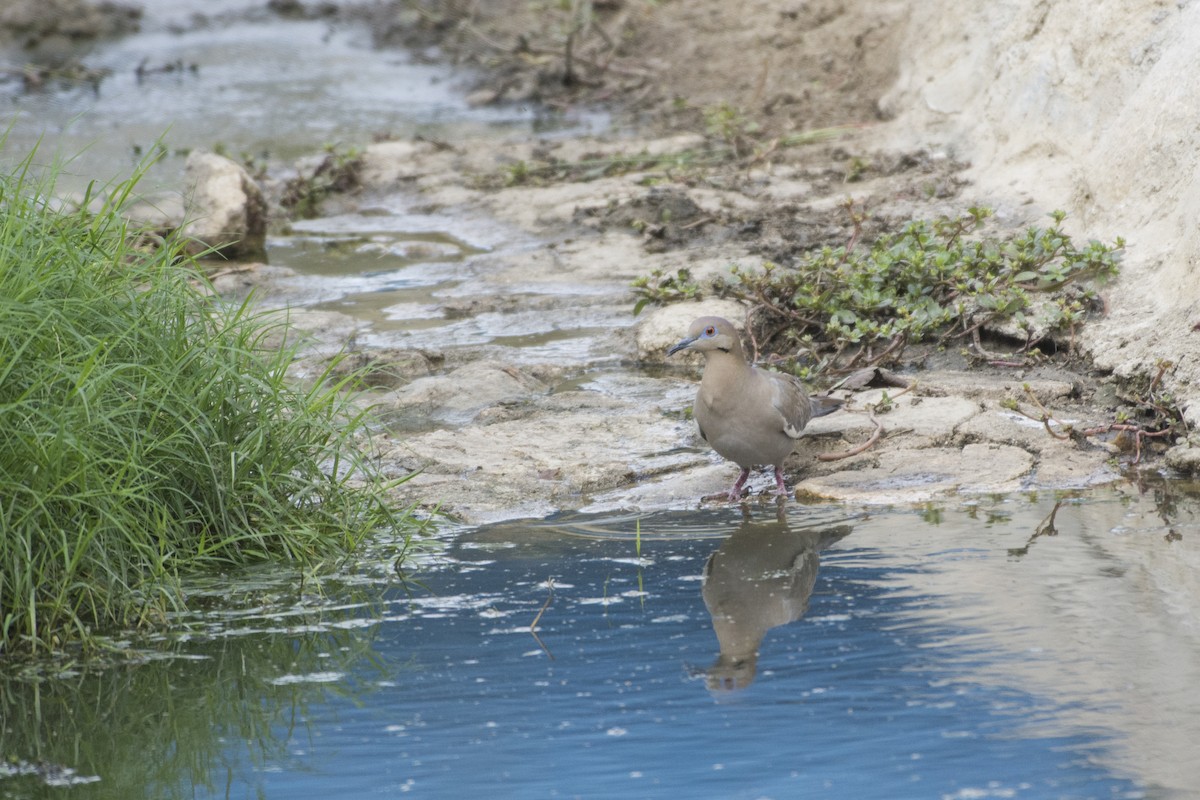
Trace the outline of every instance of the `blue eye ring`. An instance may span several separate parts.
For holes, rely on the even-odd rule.
[[[702,334],[706,337],[711,337],[716,335],[716,330],[714,326],[707,326]]]

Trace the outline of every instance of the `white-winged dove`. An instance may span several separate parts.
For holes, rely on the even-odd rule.
[[[747,363],[737,329],[725,318],[708,316],[694,320],[687,337],[669,349],[667,356],[686,350],[701,352],[706,362],[694,405],[694,416],[702,436],[718,454],[740,466],[742,471],[729,493],[729,500],[739,499],[752,466],[773,465],[778,495],[787,495],[781,466],[814,413],[809,398],[799,380],[793,376],[759,369]]]
[[[707,686],[712,692],[745,688],[754,680],[759,649],[769,629],[795,622],[805,614],[818,572],[820,551],[852,532],[852,525],[790,528],[784,506],[779,504],[775,520],[755,519],[747,515],[739,528],[733,532],[709,558],[703,571],[701,589],[704,602],[710,613],[720,649],[719,655],[707,672]]]

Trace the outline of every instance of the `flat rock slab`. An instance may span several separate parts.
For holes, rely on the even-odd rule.
[[[549,391],[550,387],[535,377],[510,365],[484,361],[469,363],[445,375],[435,375],[418,378],[407,385],[385,396],[381,404],[393,412],[384,416],[390,420],[393,414],[407,418],[418,418],[425,422],[432,421],[460,424],[472,421],[484,409],[504,403],[518,402]]]
[[[905,394],[885,403],[884,392],[895,395],[897,390],[869,390],[853,395],[845,410],[814,419],[806,429],[806,436],[818,436],[836,434],[860,436],[874,431],[875,426],[872,417],[888,432],[913,434],[935,440],[940,439],[948,441],[957,428],[982,411],[979,402],[959,397],[928,397]]]
[[[1049,404],[1062,401],[1078,393],[1077,383],[1065,375],[1055,378],[1050,378],[1015,374],[1011,376],[998,376],[986,374],[938,370],[911,375],[923,394],[994,400],[1009,398],[1025,401],[1030,393],[1040,402]]]
[[[661,410],[586,391],[574,391],[535,399],[514,419],[434,431],[396,439],[383,452],[383,461],[402,471],[420,470],[415,478],[397,488],[395,495],[403,502],[418,502],[435,496],[442,499],[442,511],[469,522],[481,522],[518,516],[535,516],[556,510],[579,508],[590,502],[591,495],[634,486],[653,476],[709,463],[708,455],[680,448],[686,422],[663,415]]]
[[[926,501],[936,496],[953,492],[1002,492],[1022,489],[1035,466],[1034,456],[1017,447],[993,444],[973,444],[960,448],[943,447],[889,450],[880,454],[876,466],[842,471],[802,481],[796,488],[797,495],[870,504]]]

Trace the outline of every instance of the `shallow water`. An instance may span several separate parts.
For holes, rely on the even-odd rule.
[[[259,163],[284,162],[319,152],[324,146],[361,147],[377,136],[409,137],[522,132],[543,128],[604,126],[603,116],[579,112],[566,117],[528,106],[467,109],[462,89],[467,76],[438,65],[422,63],[401,51],[376,49],[366,22],[281,17],[266,11],[261,0],[141,0],[145,12],[139,33],[81,47],[76,57],[89,68],[110,71],[97,87],[50,82],[44,90],[25,92],[18,78],[0,76],[0,131],[7,130],[6,141],[0,143],[0,163],[15,163],[41,140],[38,160],[73,159],[63,170],[59,189],[81,189],[91,178],[104,182],[123,178],[161,142],[164,157],[141,185],[143,191],[159,188],[177,189],[184,157],[192,149],[225,148],[232,158],[248,157]],[[0,67],[21,68],[24,56],[16,51],[0,54]]]
[[[51,82],[41,91],[25,92],[16,78],[0,78],[0,169],[13,166],[37,146],[37,164],[68,158],[57,183],[59,192],[81,191],[93,178],[102,184],[127,177],[162,137],[162,157],[137,187],[144,192],[181,189],[184,158],[190,150],[222,148],[232,157],[269,165],[276,174],[298,158],[320,153],[324,146],[363,147],[376,136],[462,138],[567,134],[606,128],[606,115],[582,108],[559,114],[528,105],[469,107],[462,91],[470,76],[395,49],[375,49],[368,21],[288,18],[267,12],[261,0],[146,0],[140,33],[83,46],[76,55],[88,67],[111,71],[96,88]],[[287,234],[269,237],[269,262],[298,273],[258,292],[262,303],[347,312],[372,326],[357,339],[362,346],[414,348],[496,344],[503,356],[522,364],[549,359],[576,365],[607,356],[588,334],[599,328],[628,322],[628,299],[580,314],[577,308],[521,314],[488,314],[447,323],[442,306],[446,299],[478,293],[470,280],[483,267],[471,257],[501,249],[510,252],[541,245],[491,220],[418,211],[419,199],[399,195],[372,199],[359,213],[292,223]],[[595,291],[569,282],[509,287],[509,295],[534,294],[576,298]],[[20,53],[0,53],[0,66],[20,66]],[[157,68],[178,63],[186,69],[156,73]],[[348,8],[360,5],[346,0],[335,4]]]
[[[656,513],[640,516],[571,516],[442,533],[443,549],[420,557],[419,587],[399,580],[386,548],[316,588],[273,570],[216,577],[189,590],[195,610],[172,621],[169,635],[121,644],[141,657],[128,666],[0,677],[0,798],[352,797],[375,795],[540,797],[1185,798],[1200,793],[1200,626],[1194,613],[1200,594],[1200,494],[1180,484],[1098,491],[1067,497],[998,497],[884,510],[788,505],[782,523],[773,507]],[[428,124],[533,125],[533,111],[513,109],[464,121],[447,73],[365,47],[365,31],[317,22],[246,22],[247,1],[176,3],[152,3],[146,35],[98,47],[95,62],[115,69],[98,96],[65,92],[11,99],[16,121],[4,158],[49,124],[66,150],[93,141],[92,161],[126,169],[174,117],[170,147],[231,145],[231,150],[301,156],[326,141],[386,129],[402,135]],[[487,225],[422,215],[395,197],[362,214],[305,223],[271,242],[271,261],[298,269],[284,300],[347,312],[371,322],[368,345],[506,346],[512,359],[595,366],[607,356],[590,349],[588,332],[628,322],[628,303],[444,318],[439,303],[468,288],[481,250],[531,246]],[[143,58],[196,61],[200,69],[136,84],[131,69]],[[234,15],[239,20],[173,32],[195,10]],[[257,77],[287,62],[289,94]],[[539,285],[513,291],[580,295],[588,287]],[[227,68],[235,56],[265,55],[243,71]],[[583,377],[604,392],[608,373]],[[614,391],[637,391],[626,375]],[[343,75],[332,96],[328,75]]]
[[[148,646],[159,657],[137,666],[0,685],[5,720],[0,747],[18,775],[0,779],[0,797],[50,797],[45,780],[74,780],[71,797],[353,797],[411,792],[420,797],[521,796],[968,798],[1184,798],[1199,788],[1200,634],[1193,603],[1200,594],[1200,500],[1175,486],[1139,494],[1128,488],[1065,498],[1007,497],[862,513],[837,506],[789,506],[781,521],[773,506],[626,516],[572,515],[443,534],[446,550],[423,556],[422,588],[383,579],[384,561],[307,595],[279,576],[213,584],[223,601],[175,622],[190,633]]]
[[[547,282],[537,277],[502,285],[486,279],[498,254],[518,254],[541,245],[527,236],[484,218],[454,218],[411,211],[412,197],[396,195],[374,199],[358,212],[294,223],[287,234],[268,238],[269,262],[295,271],[259,289],[259,300],[268,305],[292,305],[347,314],[369,326],[356,336],[359,346],[424,350],[441,353],[456,348],[487,348],[492,357],[510,363],[588,367],[620,360],[610,341],[595,334],[628,326],[631,306],[624,284],[598,285]],[[479,302],[484,309],[447,313],[446,306],[458,302]]]

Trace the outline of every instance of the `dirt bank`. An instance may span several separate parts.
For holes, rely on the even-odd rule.
[[[972,8],[947,2],[913,4],[905,25],[908,47],[902,49],[898,78],[882,98],[881,107],[894,118],[885,131],[899,147],[917,141],[942,143],[973,163],[967,174],[981,194],[1036,208],[1059,207],[1071,213],[1076,228],[1092,235],[1122,235],[1129,241],[1123,274],[1109,294],[1108,315],[1086,329],[1082,342],[1098,367],[1124,378],[1154,374],[1162,361],[1170,362],[1163,379],[1193,428],[1200,422],[1200,298],[1197,160],[1200,155],[1200,132],[1195,123],[1195,109],[1200,106],[1200,84],[1180,78],[1200,69],[1200,7],[1190,3],[1043,2],[1009,0]]]

